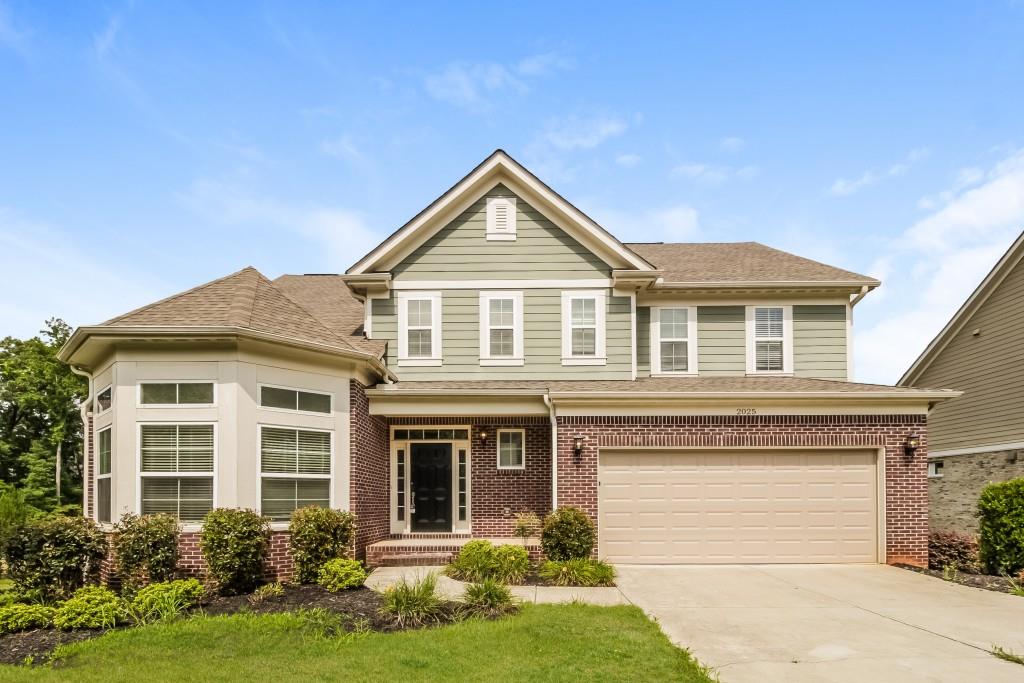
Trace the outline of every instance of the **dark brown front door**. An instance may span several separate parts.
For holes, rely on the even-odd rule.
[[[414,505],[411,522],[411,530],[419,532],[452,532],[451,512],[452,508],[451,494],[452,490],[452,447],[450,443],[413,443],[410,448],[411,452],[411,495]]]

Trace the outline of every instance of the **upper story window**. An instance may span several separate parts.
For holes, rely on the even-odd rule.
[[[486,240],[516,240],[516,197],[487,197],[486,202]]]
[[[328,414],[332,413],[332,394],[321,393],[264,385],[260,385],[259,402],[261,407],[295,411]]]
[[[112,405],[112,386],[108,386],[104,389],[97,393],[95,402],[97,414],[102,413],[110,409]]]
[[[214,405],[214,383],[210,382],[144,382],[139,384],[139,404],[145,406],[206,405]]]
[[[169,513],[186,522],[200,522],[213,507],[214,492],[215,429],[213,424],[143,424],[139,426],[140,500],[140,514]]]
[[[606,361],[605,346],[605,327],[606,295],[604,291],[571,291],[562,293],[562,365],[604,365]]]
[[[275,521],[287,521],[296,509],[311,505],[330,507],[332,432],[260,426],[261,513]]]
[[[787,374],[793,372],[792,329],[792,306],[749,306],[747,310],[747,371],[753,373],[774,373]]]
[[[663,307],[651,309],[652,360],[652,374],[697,374],[696,307]]]
[[[398,293],[399,341],[399,355],[398,364],[411,366],[422,365],[441,365],[441,292],[422,292],[404,291]]]
[[[523,299],[522,292],[480,292],[480,365],[522,365],[524,361],[523,350]]]

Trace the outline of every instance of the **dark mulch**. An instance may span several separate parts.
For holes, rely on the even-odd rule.
[[[61,631],[50,629],[38,629],[36,630],[13,633],[0,636],[0,664],[22,664],[27,660],[36,663],[43,663],[48,660],[54,649],[60,645],[84,640],[96,637],[103,634],[104,630]]]
[[[991,575],[960,572],[953,578],[947,579],[942,571],[903,564],[896,564],[895,566],[918,573],[976,588],[997,592],[1010,593],[1013,587],[1011,581],[1004,577]]]

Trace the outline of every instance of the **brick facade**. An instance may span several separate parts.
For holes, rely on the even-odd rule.
[[[696,447],[719,448],[746,447],[841,447],[857,446],[885,449],[885,505],[887,562],[927,565],[928,503],[926,417],[921,415],[839,416],[612,416],[558,417],[558,501],[560,506],[571,505],[578,506],[596,520],[598,495],[597,486],[598,452],[601,447]],[[905,455],[903,444],[908,434],[917,434],[922,445],[911,459]],[[573,445],[575,436],[583,436],[584,442],[579,463],[574,460]]]
[[[1024,450],[1015,450],[959,455],[941,459],[942,464],[941,477],[929,478],[928,483],[930,514],[930,528],[934,531],[956,531],[961,533],[976,534],[978,530],[977,509],[978,498],[986,485],[1024,476]]]
[[[390,530],[390,468],[389,435],[386,420],[369,415],[369,402],[362,384],[353,378],[350,382],[350,445],[351,452],[350,475],[350,509],[356,514],[357,526],[355,546],[357,559],[364,559],[366,546],[374,542],[388,537]]]

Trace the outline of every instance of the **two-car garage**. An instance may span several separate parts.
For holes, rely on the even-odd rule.
[[[879,558],[879,474],[875,450],[750,449],[738,450],[604,450],[599,454],[599,550],[601,558],[614,563],[658,564],[691,563],[837,563],[877,562]]]

